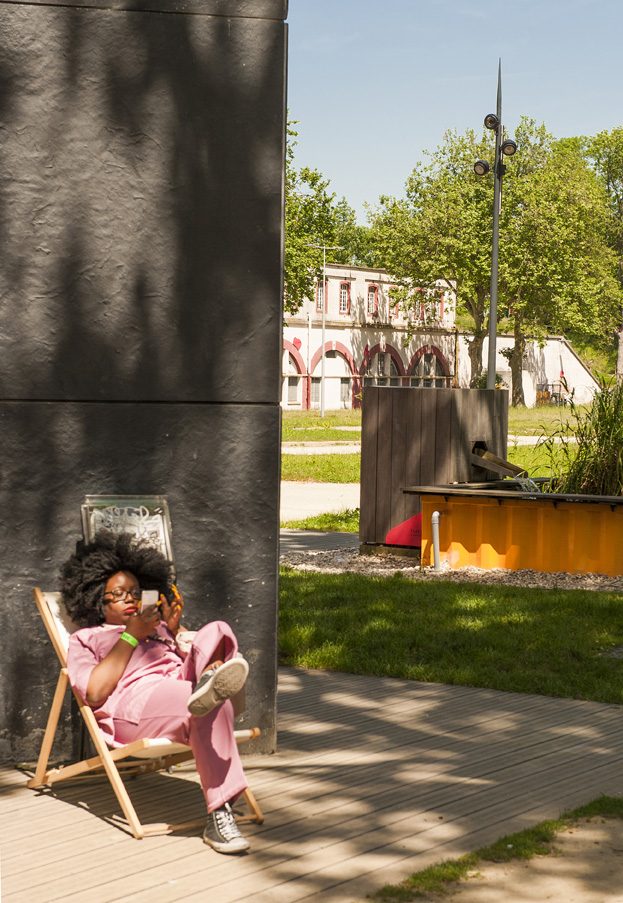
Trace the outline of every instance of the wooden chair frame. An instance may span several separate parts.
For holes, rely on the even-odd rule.
[[[93,712],[74,691],[80,713],[94,747],[96,755],[68,765],[47,768],[69,681],[67,667],[67,644],[70,633],[77,628],[62,610],[59,593],[47,593],[36,587],[33,592],[36,604],[60,663],[60,671],[34,775],[27,783],[28,788],[36,789],[62,781],[103,774],[107,777],[121,807],[129,830],[135,838],[140,839],[146,836],[170,833],[204,823],[206,818],[178,824],[158,823],[145,825],[140,822],[120,774],[142,774],[166,769],[194,758],[191,748],[164,738],[138,740],[118,748],[109,748],[100,730]],[[263,823],[264,816],[252,792],[247,788],[243,793],[249,812],[237,820]],[[260,735],[260,728],[235,731],[236,742],[243,743]]]

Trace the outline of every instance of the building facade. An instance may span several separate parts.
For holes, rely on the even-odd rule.
[[[471,336],[458,330],[455,325],[456,295],[453,286],[441,280],[431,289],[416,289],[416,302],[407,313],[395,299],[395,287],[387,271],[327,263],[324,276],[316,285],[314,299],[306,299],[298,312],[284,317],[282,372],[282,408],[295,410],[352,408],[359,406],[363,385],[439,387],[469,387],[471,375],[468,348]],[[528,407],[545,400],[560,400],[572,392],[578,403],[590,402],[598,386],[595,379],[563,337],[551,336],[544,343],[528,342],[522,377],[525,401]],[[510,370],[504,352],[513,346],[513,336],[497,335],[497,371],[507,388],[511,388]],[[487,360],[487,340],[483,349],[483,365]]]

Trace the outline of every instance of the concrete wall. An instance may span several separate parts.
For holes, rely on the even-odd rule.
[[[86,493],[167,493],[173,521],[173,544],[191,627],[218,616],[232,621],[252,664],[248,719],[264,727],[260,749],[274,749],[281,311],[282,191],[285,103],[285,0],[162,0],[98,3],[0,3],[0,238],[0,503],[3,558],[2,629],[0,640],[0,759],[27,759],[36,756],[55,677],[54,660],[30,598],[33,584],[55,589],[59,563],[71,552],[80,532],[79,502]],[[71,745],[67,720],[59,752]]]

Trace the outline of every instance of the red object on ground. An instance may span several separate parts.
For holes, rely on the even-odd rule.
[[[422,522],[422,514],[420,513],[406,520],[390,530],[385,537],[385,545],[391,545],[421,548]]]

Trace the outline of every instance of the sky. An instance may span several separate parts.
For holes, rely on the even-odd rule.
[[[498,58],[502,59],[503,123],[510,137],[521,114],[543,122],[554,136],[589,135],[623,125],[623,0],[409,0],[289,0],[288,110],[290,120],[298,120],[297,164],[318,168],[331,182],[331,190],[347,198],[361,222],[365,222],[365,202],[376,204],[381,194],[402,196],[405,181],[413,166],[441,143],[446,129],[480,129],[486,112],[495,111]]]

